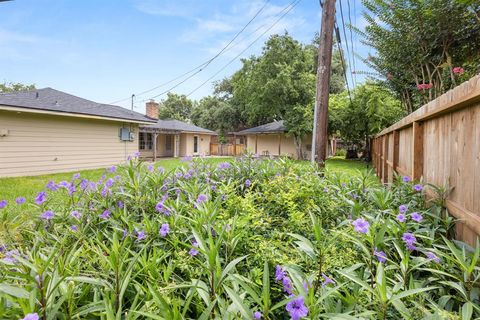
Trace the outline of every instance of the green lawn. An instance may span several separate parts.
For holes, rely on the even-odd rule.
[[[4,199],[10,202],[15,201],[16,197],[22,196],[30,199],[34,197],[39,191],[43,190],[47,182],[51,180],[58,182],[64,180],[70,181],[74,172],[62,173],[37,176],[6,178],[0,179],[0,200]],[[345,160],[341,158],[332,158],[327,161],[327,171],[343,173],[347,175],[354,175],[358,174],[358,170],[367,170],[367,164],[362,161]],[[166,170],[170,170],[180,166],[185,166],[187,163],[179,159],[161,159],[156,162],[155,166],[161,166]],[[93,170],[88,170],[80,171],[81,177],[91,180],[98,180],[104,172],[104,169],[97,169]],[[208,158],[208,162],[217,163],[231,161],[232,158]]]

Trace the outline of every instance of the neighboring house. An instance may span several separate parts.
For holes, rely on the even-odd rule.
[[[155,124],[149,125],[144,125],[140,126],[139,142],[140,158],[150,159],[154,160],[160,157],[177,157],[210,155],[210,147],[211,137],[217,135],[214,131],[202,128],[177,120],[165,119],[167,120],[159,119],[159,104],[154,101],[146,102],[146,113],[149,118],[157,119]]]
[[[246,142],[246,148],[249,152],[265,156],[277,156],[282,155],[289,156],[293,158],[298,158],[293,136],[286,135],[287,131],[283,120],[281,120],[237,132],[236,135],[245,136],[247,137]],[[311,157],[312,135],[310,134],[302,139],[302,153],[304,159],[308,159]]]
[[[71,95],[51,88],[45,88],[36,90],[6,93],[0,94],[0,177],[35,175],[106,167],[123,162],[130,155],[138,151],[138,139],[139,125],[156,122],[144,115],[117,106],[98,103]]]

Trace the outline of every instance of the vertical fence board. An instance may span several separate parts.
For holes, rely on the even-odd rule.
[[[423,177],[424,183],[433,184],[450,190],[446,203],[449,213],[460,220],[456,224],[457,238],[474,246],[480,231],[480,74],[438,98],[430,102],[390,127],[384,130],[373,139],[373,164],[378,177],[385,183],[392,181],[395,172],[402,175],[408,175],[417,180]]]

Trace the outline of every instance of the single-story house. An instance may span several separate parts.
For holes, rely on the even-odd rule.
[[[210,147],[211,137],[217,135],[216,132],[193,125],[182,121],[170,119],[159,119],[159,104],[153,100],[146,103],[146,113],[149,118],[156,119],[156,124],[140,125],[139,142],[140,158],[155,160],[160,157],[182,157],[191,156],[210,155]]]
[[[119,106],[104,104],[91,101],[49,88],[0,94],[0,177],[35,175],[107,167],[122,162],[130,155],[138,151],[138,138],[139,126],[157,122],[142,114],[128,110]]]
[[[298,159],[294,138],[286,134],[287,130],[283,120],[279,121],[276,121],[248,129],[237,132],[234,134],[241,136],[246,136],[246,148],[248,152],[264,156],[289,156],[293,158]],[[304,159],[308,159],[311,157],[312,141],[312,135],[310,134],[303,138],[301,151]]]

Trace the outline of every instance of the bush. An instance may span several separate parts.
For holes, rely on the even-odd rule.
[[[480,250],[449,240],[452,222],[438,206],[427,208],[423,198],[423,186],[401,179],[389,190],[378,184],[368,174],[349,177],[329,174],[323,178],[313,167],[286,159],[270,160],[247,157],[215,167],[202,159],[189,160],[189,167],[170,172],[142,163],[133,157],[126,167],[111,167],[99,181],[88,181],[75,174],[71,181],[50,182],[33,202],[5,205],[1,223],[10,231],[1,237],[4,244],[0,248],[0,318],[15,319],[34,312],[44,319],[89,318],[224,319],[251,318],[276,319],[288,317],[330,318],[338,315],[368,318],[438,318],[462,314],[463,318],[480,316],[478,304],[479,276],[478,257]]]

